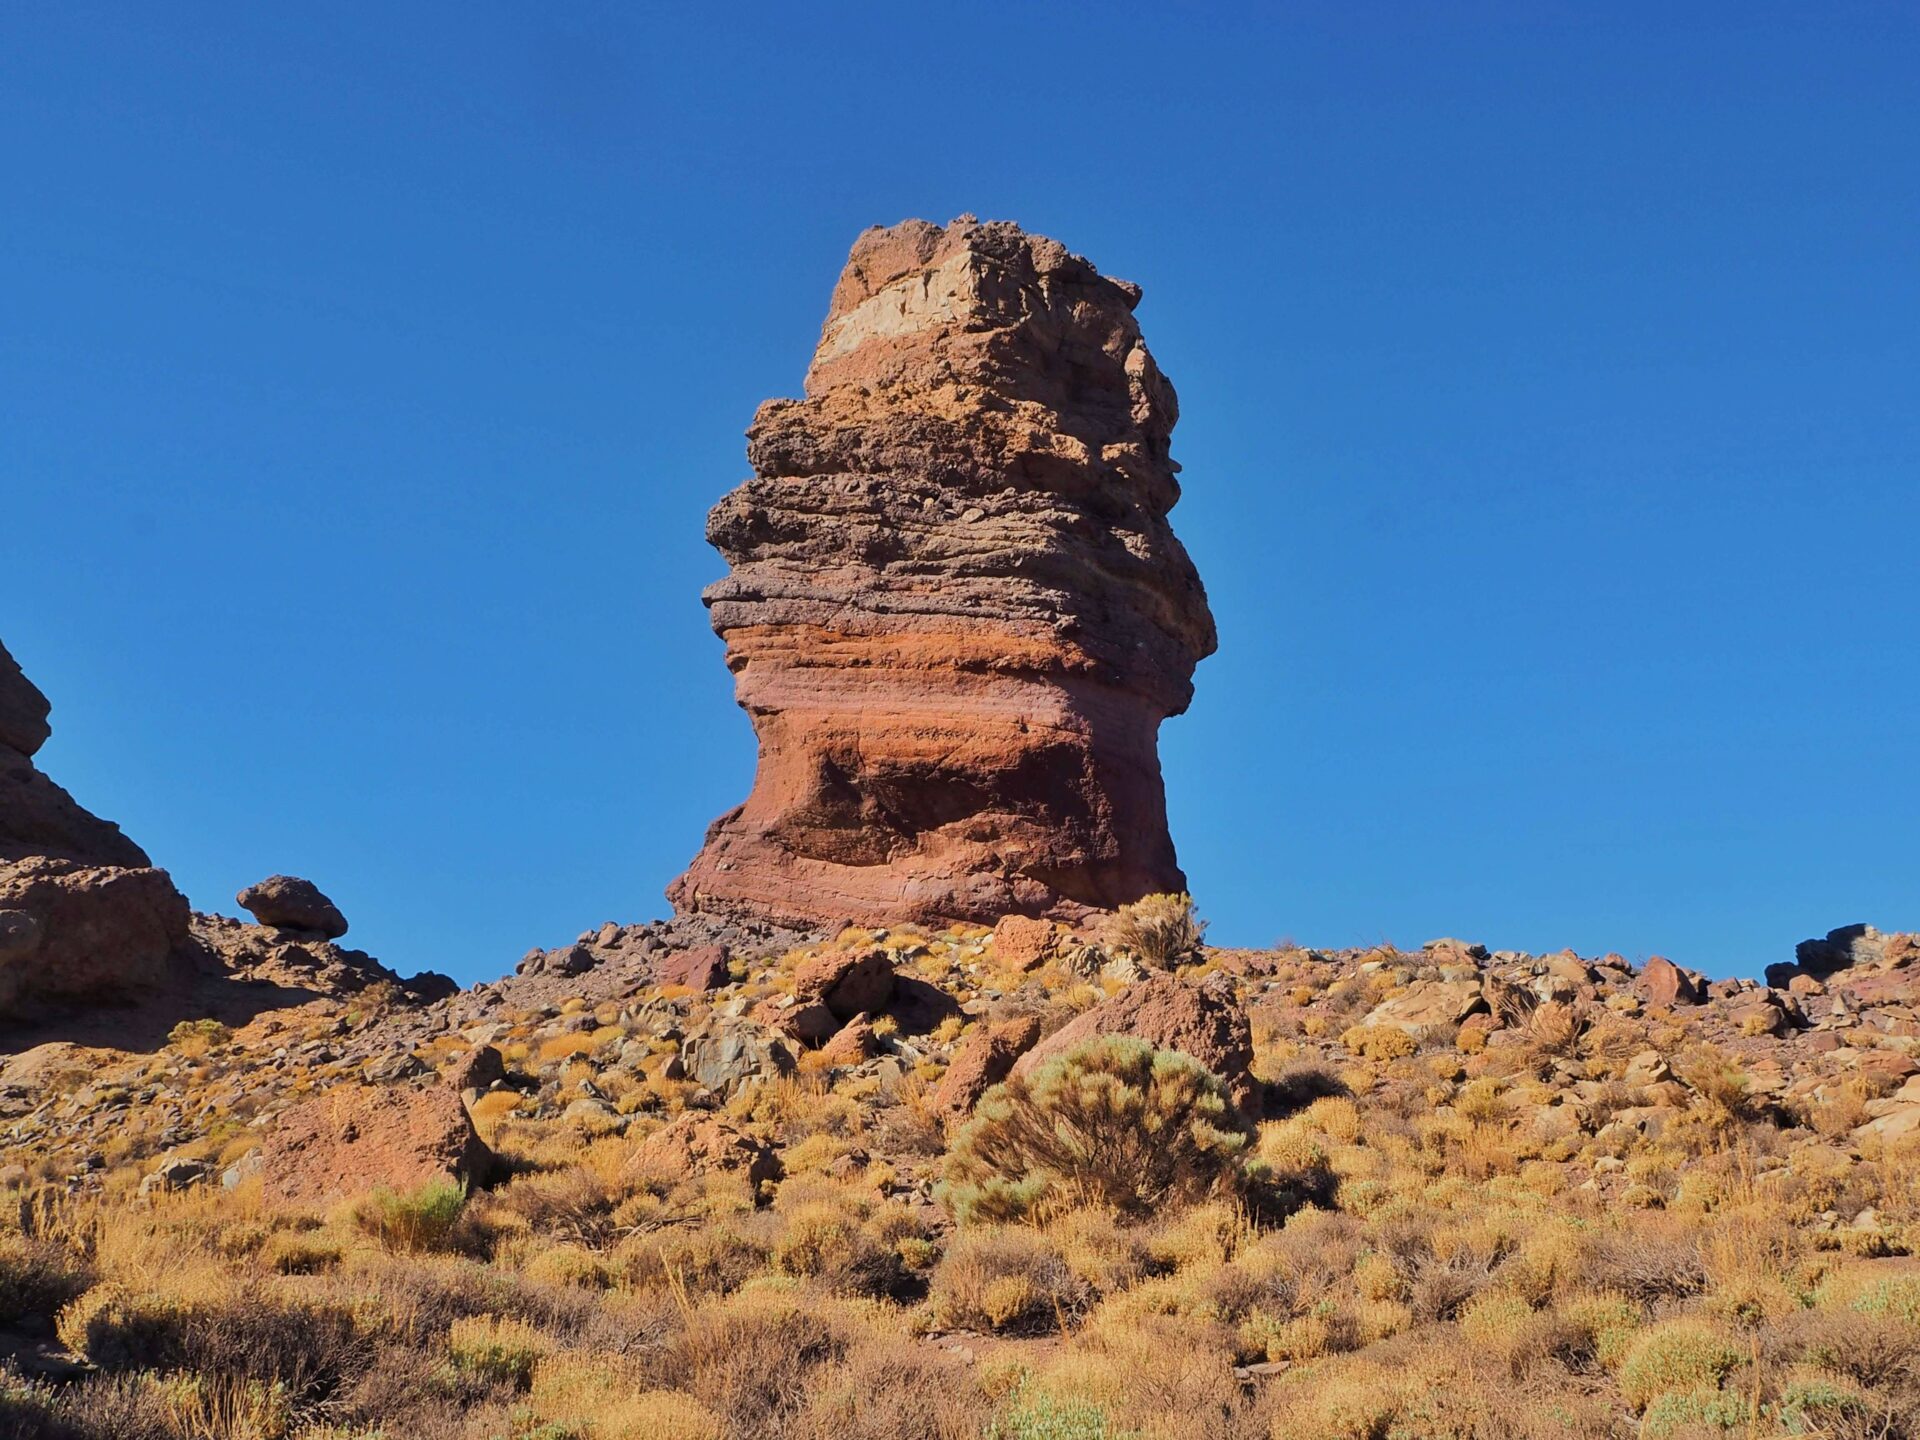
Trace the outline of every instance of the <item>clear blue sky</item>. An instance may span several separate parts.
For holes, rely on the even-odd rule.
[[[0,15],[0,634],[57,706],[47,768],[147,847],[204,909],[276,869],[315,877],[384,959],[477,980],[601,920],[650,918],[712,817],[745,796],[753,745],[696,594],[721,568],[701,537],[704,510],[746,474],[741,433],[761,398],[796,393],[838,266],[859,229],[912,216],[1012,218],[1145,285],[1145,333],[1181,393],[1186,495],[1174,518],[1210,589],[1222,643],[1162,744],[1178,848],[1219,940],[1335,944],[1459,935],[1501,946],[1665,954],[1716,973],[1751,973],[1836,923],[1919,924],[1920,96],[1920,25],[1907,5],[1339,4],[1257,6],[8,5]]]

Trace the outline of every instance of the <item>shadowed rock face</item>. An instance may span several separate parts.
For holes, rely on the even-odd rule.
[[[1017,913],[1069,919],[1184,884],[1167,828],[1157,751],[1157,725],[1189,704],[1193,668],[1216,644],[1200,579],[1165,518],[1179,494],[1168,446],[1177,400],[1145,347],[1132,312],[1140,293],[1047,239],[966,218],[944,228],[918,221],[862,234],[837,285],[801,400],[768,401],[747,433],[754,476],[713,508],[707,534],[731,568],[704,596],[759,741],[759,769],[749,799],[711,826],[704,849],[668,893],[677,908],[776,917],[793,922],[982,919]]]
[[[164,871],[152,868],[146,854],[114,825],[91,814],[37,768],[32,757],[49,736],[47,700],[0,645],[0,1019],[10,1018],[17,1003],[26,998],[62,998],[111,1004],[165,980],[188,931],[189,908]]]

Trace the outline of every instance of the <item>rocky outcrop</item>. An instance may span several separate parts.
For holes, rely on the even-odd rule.
[[[115,825],[91,814],[37,768],[32,757],[49,736],[49,703],[0,645],[0,1019],[12,1018],[31,1000],[119,1003],[167,980],[189,929],[189,906],[164,873]]]
[[[1705,986],[1698,976],[1677,966],[1665,957],[1654,955],[1648,959],[1640,975],[1650,1003],[1660,1006],[1691,1005],[1700,1003],[1705,997]]]
[[[932,1109],[946,1117],[956,1118],[969,1114],[987,1090],[1007,1078],[1019,1058],[1037,1042],[1040,1032],[1040,1018],[1029,1014],[974,1028],[960,1044],[932,1099]]]
[[[672,1184],[714,1173],[741,1173],[754,1186],[779,1178],[782,1164],[772,1147],[724,1117],[689,1114],[676,1119],[638,1144],[623,1173],[627,1179]]]
[[[1135,984],[1080,1015],[1024,1053],[1012,1067],[1012,1074],[1025,1075],[1085,1042],[1108,1035],[1130,1035],[1160,1048],[1185,1052],[1222,1078],[1235,1105],[1250,1113],[1258,1114],[1259,1086],[1252,1074],[1253,1046],[1249,1021],[1229,982],[1221,976],[1196,985],[1164,972]]]
[[[338,939],[348,931],[348,923],[340,910],[312,881],[296,877],[275,875],[242,889],[236,897],[237,904],[251,914],[261,926],[312,934],[326,940]]]
[[[1157,726],[1189,704],[1193,667],[1216,643],[1199,577],[1166,521],[1179,493],[1168,445],[1178,408],[1133,319],[1139,288],[1107,277],[1054,241],[966,217],[945,227],[915,221],[861,235],[836,288],[801,398],[764,404],[748,433],[754,477],[713,508],[707,534],[731,568],[704,596],[759,741],[759,768],[749,799],[710,827],[705,847],[668,893],[679,911],[776,917],[786,922],[996,919],[1007,912],[1070,919],[1184,885],[1168,832],[1157,753]]]
[[[495,1159],[478,1136],[459,1097],[444,1086],[354,1086],[345,1086],[280,1114],[260,1149],[259,1171],[268,1198],[292,1202],[314,1202],[355,1196],[379,1189],[403,1194],[435,1180],[480,1183],[487,1179]]]
[[[228,917],[194,914],[190,925],[191,955],[203,972],[315,994],[338,997],[357,994],[376,984],[391,984],[399,997],[424,1002],[451,996],[459,987],[447,976],[427,971],[406,980],[365,951],[344,948],[320,937],[317,932],[248,924]]]

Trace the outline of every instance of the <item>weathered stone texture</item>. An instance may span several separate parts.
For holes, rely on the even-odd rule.
[[[669,892],[679,910],[771,916],[792,922],[977,919],[1014,913],[1070,919],[1185,884],[1168,833],[1157,751],[1159,721],[1186,709],[1194,666],[1216,643],[1199,576],[1166,521],[1179,493],[1168,445],[1178,408],[1133,319],[1139,288],[1105,276],[1052,240],[965,218],[945,227],[915,221],[861,235],[841,276],[801,399],[768,401],[748,432],[754,477],[718,503],[707,527],[730,572],[704,596],[759,741],[759,770],[747,802],[712,825],[704,849]]]

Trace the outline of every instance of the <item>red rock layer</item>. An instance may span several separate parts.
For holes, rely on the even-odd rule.
[[[1104,276],[1054,241],[966,217],[944,228],[918,221],[862,234],[837,285],[801,400],[768,401],[747,433],[754,477],[717,504],[707,534],[731,568],[704,596],[759,741],[759,768],[749,799],[710,827],[705,847],[668,893],[677,907],[807,922],[990,919],[1012,912],[1070,918],[1184,884],[1168,832],[1156,744],[1159,721],[1186,709],[1194,665],[1216,645],[1200,579],[1165,518],[1179,495],[1168,444],[1178,407],[1132,316],[1139,288]]]

